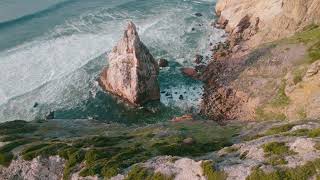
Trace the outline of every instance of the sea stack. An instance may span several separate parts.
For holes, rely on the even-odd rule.
[[[122,38],[113,49],[108,58],[109,63],[108,67],[104,68],[100,76],[100,84],[102,88],[126,100],[135,105],[142,105],[148,101],[160,99],[160,90],[158,80],[159,68],[157,63],[145,45],[141,42],[137,32],[135,24],[133,22],[129,22]]]

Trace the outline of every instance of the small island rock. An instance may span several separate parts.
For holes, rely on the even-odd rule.
[[[109,60],[109,66],[104,69],[100,76],[99,83],[102,88],[108,91],[125,99],[131,103],[135,105],[142,105],[148,101],[160,99],[160,90],[158,80],[159,68],[157,63],[153,57],[150,53],[147,47],[141,42],[137,32],[135,24],[129,21],[127,28],[124,33],[123,37],[113,49],[108,58]]]

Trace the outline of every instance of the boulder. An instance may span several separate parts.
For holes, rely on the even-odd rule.
[[[100,76],[99,83],[102,88],[122,98],[135,105],[142,105],[148,101],[160,99],[160,90],[158,80],[159,68],[157,63],[145,45],[141,42],[135,25],[133,22],[129,22],[122,38],[113,49],[108,57],[109,63],[108,67],[104,68]]]
[[[159,59],[158,63],[159,67],[168,67],[169,63],[166,59],[160,58],[162,59]]]
[[[186,68],[181,68],[181,71],[184,75],[194,78],[197,76],[197,72],[194,68],[188,67],[184,67]]]
[[[193,61],[197,64],[198,64],[202,63],[203,57],[202,55],[197,54],[195,57],[195,61]]]

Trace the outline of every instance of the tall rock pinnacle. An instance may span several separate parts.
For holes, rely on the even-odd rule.
[[[122,38],[113,49],[108,58],[109,62],[109,66],[103,70],[100,76],[100,85],[106,90],[127,100],[131,103],[137,105],[141,105],[151,100],[160,100],[160,90],[158,80],[159,69],[158,65],[149,51],[145,45],[141,42],[137,32],[135,24],[133,22],[129,22],[127,27]]]

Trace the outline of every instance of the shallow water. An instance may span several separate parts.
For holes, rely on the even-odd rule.
[[[26,3],[20,0],[4,0],[0,4],[0,121],[19,119],[32,120],[36,118],[43,118],[49,111],[55,111],[55,118],[64,119],[84,119],[91,118],[101,120],[123,122],[151,122],[165,120],[173,116],[192,111],[197,111],[201,99],[202,87],[201,83],[182,76],[179,69],[183,66],[193,66],[194,54],[199,53],[204,55],[208,54],[208,38],[213,42],[220,42],[223,32],[212,28],[210,24],[214,19],[213,8],[216,0],[93,0],[89,1],[81,0],[33,0]],[[106,55],[121,36],[127,20],[133,20],[137,25],[142,40],[156,58],[167,58],[170,62],[170,67],[161,70],[159,79],[161,88],[161,103],[152,103],[144,108],[134,109],[117,99],[103,92],[97,84],[96,79],[101,70],[106,64]],[[200,12],[204,15],[200,17],[194,16],[195,12]],[[178,99],[183,94],[183,100]]]

